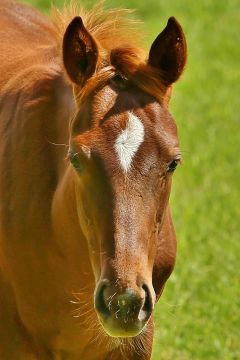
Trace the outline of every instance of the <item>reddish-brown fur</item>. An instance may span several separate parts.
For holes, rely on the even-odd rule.
[[[73,360],[150,360],[153,332],[153,306],[162,293],[164,285],[174,266],[176,250],[175,235],[168,203],[171,185],[169,165],[179,161],[179,149],[176,126],[167,109],[172,85],[182,73],[186,60],[186,42],[180,26],[173,17],[153,44],[148,58],[128,38],[135,40],[138,33],[133,22],[125,17],[126,11],[103,11],[100,4],[91,12],[80,11],[81,19],[72,4],[62,15],[56,11],[54,22],[29,7],[6,0],[1,0],[0,7],[0,139],[0,316],[0,360],[66,359]],[[127,173],[122,170],[114,148],[118,136],[127,126],[130,114],[134,114],[144,126],[144,138],[132,161],[131,167]]]

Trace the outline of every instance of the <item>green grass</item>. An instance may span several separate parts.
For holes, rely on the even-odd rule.
[[[201,0],[196,2],[189,0],[174,0],[170,1],[158,0],[141,1],[137,0],[113,0],[107,2],[112,5],[137,8],[139,15],[143,20],[152,40],[165,25],[168,17],[172,15],[176,16],[182,24],[186,33],[189,53],[187,69],[181,81],[176,85],[171,107],[172,112],[177,120],[184,159],[184,166],[180,167],[175,175],[173,191],[171,201],[178,239],[178,256],[176,268],[156,309],[156,333],[153,360],[240,360],[240,288],[239,284],[240,226],[240,158],[239,154],[240,130],[240,113],[239,109],[240,77],[239,61],[240,57],[239,36],[240,13],[238,0]],[[28,0],[41,9],[48,11],[49,0]]]

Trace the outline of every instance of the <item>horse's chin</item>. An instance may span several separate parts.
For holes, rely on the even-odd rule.
[[[139,321],[137,322],[131,323],[117,322],[116,320],[108,319],[107,321],[103,321],[101,318],[100,322],[104,331],[109,337],[116,338],[132,338],[137,336],[141,334],[144,330],[146,326],[146,322]]]

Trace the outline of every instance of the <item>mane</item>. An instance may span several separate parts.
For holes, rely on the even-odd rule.
[[[85,27],[94,38],[99,47],[100,62],[105,64],[104,68],[98,71],[90,78],[82,89],[75,89],[76,96],[81,100],[86,97],[95,89],[105,83],[117,72],[118,72],[133,83],[142,90],[155,97],[161,103],[166,89],[160,77],[159,71],[147,65],[147,59],[146,52],[143,48],[143,42],[145,38],[145,34],[140,26],[141,22],[132,16],[134,10],[128,9],[106,9],[103,7],[105,0],[100,0],[89,10],[78,4],[76,0],[73,0],[61,10],[53,7],[52,18],[55,28],[55,34],[57,41],[60,54],[62,50],[62,42],[65,31],[67,27],[74,17],[79,16],[82,18]]]

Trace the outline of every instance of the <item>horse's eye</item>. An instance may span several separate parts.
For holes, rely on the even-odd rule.
[[[121,74],[116,74],[111,78],[111,82],[118,87],[122,89],[125,88],[127,80],[128,79],[124,78]]]
[[[74,168],[79,172],[83,169],[82,168],[80,164],[79,160],[76,154],[70,154],[69,157],[71,163]]]
[[[174,159],[168,166],[167,168],[167,172],[170,173],[174,172],[177,167],[178,163],[179,165],[180,160],[179,159]]]

